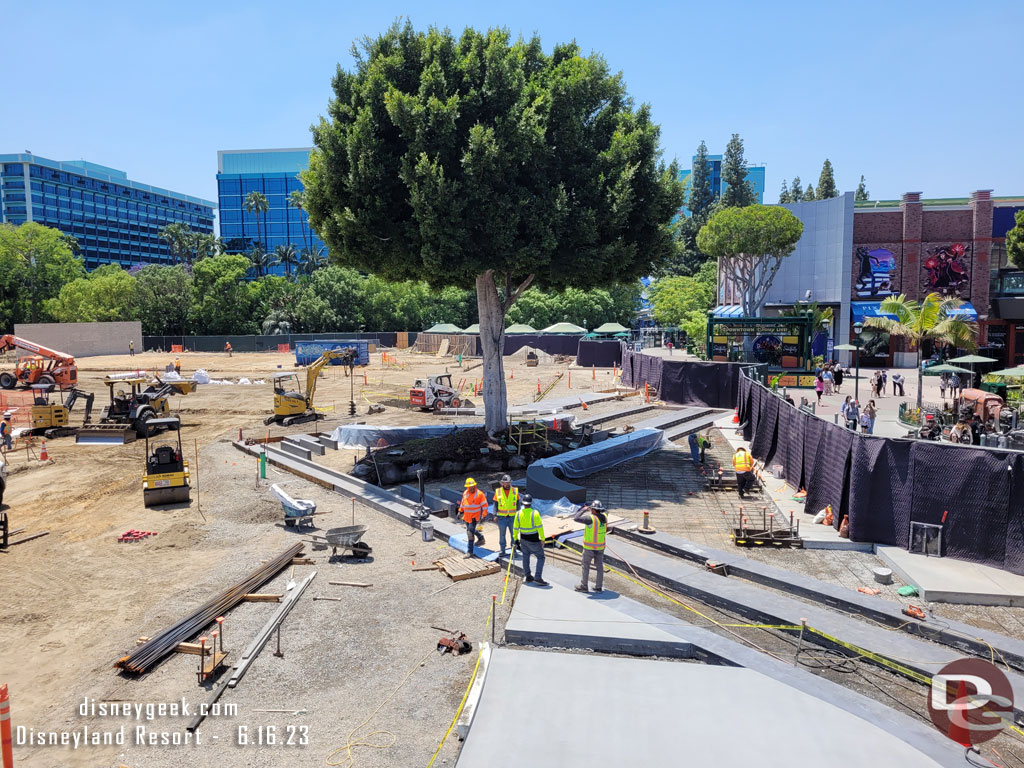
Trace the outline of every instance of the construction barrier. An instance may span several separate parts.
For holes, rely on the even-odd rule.
[[[630,350],[623,343],[621,347],[622,385],[642,389],[646,383],[657,395],[658,399],[671,403],[697,405],[719,408],[733,408],[736,402],[737,384],[742,364],[694,361],[675,361]]]
[[[262,335],[221,335],[199,336],[165,335],[143,336],[143,348],[147,351],[166,351],[176,346],[178,352],[222,352],[229,341],[234,352],[277,352],[286,342],[290,351],[294,349],[298,342],[343,339],[356,339],[369,342],[376,347],[394,347],[397,339],[397,332],[378,332],[368,333],[336,331],[328,333]],[[407,337],[415,338],[416,333],[409,333]]]

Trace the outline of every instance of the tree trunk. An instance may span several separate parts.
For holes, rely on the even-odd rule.
[[[476,288],[479,312],[480,335],[483,357],[483,397],[485,412],[485,426],[489,434],[494,435],[504,431],[507,427],[507,395],[503,367],[503,353],[505,330],[505,309],[497,291],[492,272],[488,271],[476,277]]]

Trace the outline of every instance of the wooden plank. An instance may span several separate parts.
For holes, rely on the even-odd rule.
[[[353,582],[343,581],[330,581],[329,584],[332,585],[344,586],[359,587],[363,587],[363,588],[372,586],[372,583]]]
[[[291,565],[314,565],[316,564],[314,560],[309,558],[300,557],[292,558]]]
[[[243,601],[256,602],[281,602],[282,594],[257,593],[243,594]]]
[[[210,658],[204,660],[204,665],[203,670],[205,675],[211,675],[218,667],[222,665],[227,655],[227,652],[219,652],[219,651]]]
[[[51,532],[49,531],[45,531],[38,533],[27,536],[14,541],[9,541],[7,546],[12,546],[18,544],[24,543],[47,535]]]
[[[413,567],[411,570],[415,572],[422,571],[431,571],[438,570],[438,565],[435,564],[428,567]]]
[[[500,572],[501,566],[494,562],[489,562],[474,558],[453,557],[440,558],[436,563],[453,581],[459,581]]]
[[[212,645],[201,646],[199,643],[193,643],[183,642],[176,645],[173,650],[178,653],[200,655],[204,650],[206,655],[210,655],[212,651]],[[149,641],[150,637],[140,636],[137,640],[137,645],[142,645]]]

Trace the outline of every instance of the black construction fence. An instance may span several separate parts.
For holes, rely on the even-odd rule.
[[[911,522],[941,526],[943,555],[1024,574],[1024,452],[906,439],[889,438],[856,433],[798,409],[745,371],[739,376],[737,406],[745,438],[751,442],[751,453],[768,467],[779,464],[789,485],[806,488],[806,512],[815,513],[831,504],[836,528],[848,516],[851,540],[909,548]]]
[[[308,341],[356,339],[369,341],[379,347],[394,347],[398,336],[397,332],[359,333],[335,332],[333,333],[265,335],[217,335],[207,336],[183,335],[143,336],[143,344],[145,351],[162,351],[169,352],[173,346],[181,346],[183,350],[194,352],[222,352],[229,341],[234,352],[276,352],[280,345],[288,344],[290,350],[294,351],[296,342]],[[415,340],[416,333],[409,333],[409,344]]]
[[[717,408],[733,408],[736,401],[739,373],[744,364],[685,360],[674,360],[631,350],[621,342],[622,385],[642,389],[647,383],[657,391],[659,399],[672,403],[701,405]]]

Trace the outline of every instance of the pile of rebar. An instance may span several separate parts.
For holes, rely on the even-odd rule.
[[[221,616],[241,602],[244,595],[255,592],[288,565],[303,549],[303,543],[296,543],[275,558],[266,562],[246,577],[177,623],[155,635],[132,653],[116,661],[114,666],[135,673],[142,673],[173,651],[177,645],[197,635]]]

